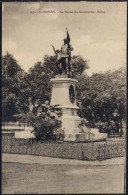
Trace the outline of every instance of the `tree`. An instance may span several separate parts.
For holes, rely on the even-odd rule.
[[[121,127],[122,123],[122,120],[125,120],[126,97],[126,72],[124,68],[114,71],[110,71],[103,73],[98,73],[94,74],[90,77],[83,75],[78,83],[77,90],[77,99],[80,105],[81,109],[80,115],[87,119],[91,125],[92,127],[101,126],[101,124],[106,126],[106,130],[108,131],[111,129],[118,132]]]
[[[25,82],[26,86],[25,92],[27,95],[28,106],[31,107],[33,113],[36,114],[38,109],[46,100],[50,100],[51,92],[51,84],[50,80],[51,76],[46,70],[42,63],[41,62],[37,62],[34,66],[35,67],[30,68],[30,69],[28,73],[25,78]]]
[[[87,60],[84,60],[82,56],[79,55],[75,56],[76,55],[72,56],[71,63],[72,71],[74,76],[77,77],[81,75],[82,75],[82,74],[85,70],[89,68],[89,66]]]
[[[18,105],[21,105],[21,102],[19,102],[19,97],[22,97],[21,93],[21,89],[24,88],[23,84],[24,78],[23,80],[25,72],[22,70],[20,66],[11,54],[7,53],[6,55],[2,57],[2,120],[5,121],[11,121],[15,120],[15,119],[14,115],[19,113],[18,109]]]

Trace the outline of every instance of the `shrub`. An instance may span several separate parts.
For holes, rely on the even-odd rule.
[[[61,114],[60,110],[56,109],[57,105],[55,106],[51,106],[47,100],[44,105],[43,103],[37,111],[36,114],[30,111],[26,115],[26,119],[27,123],[28,123],[33,126],[34,130],[32,131],[34,134],[37,140],[47,140],[51,139],[53,140],[57,139],[56,132],[58,132],[58,134],[62,134],[61,124],[62,122],[59,117]],[[25,118],[24,116],[23,118]]]

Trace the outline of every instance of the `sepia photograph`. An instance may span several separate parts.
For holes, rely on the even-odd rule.
[[[127,38],[127,2],[97,2],[93,1],[89,2],[84,1],[74,2],[13,2],[2,2],[2,134],[2,171],[1,175],[2,185],[2,194],[126,194],[126,86],[127,62],[126,58]]]

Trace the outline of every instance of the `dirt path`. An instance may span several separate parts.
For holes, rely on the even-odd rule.
[[[99,166],[104,165],[124,165],[125,163],[125,159],[124,157],[118,158],[109,159],[102,161],[87,161],[67,159],[56,158],[46,157],[39,156],[27,155],[11,154],[7,154],[3,153],[2,156],[2,161],[5,162],[12,162],[23,163],[27,163],[34,164],[32,163],[47,164],[63,164],[80,165],[95,165]]]

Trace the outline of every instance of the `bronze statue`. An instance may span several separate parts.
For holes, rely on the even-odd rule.
[[[67,33],[67,37],[64,39],[64,43],[61,48],[61,50],[55,50],[54,46],[52,45],[54,51],[56,55],[57,61],[56,66],[57,64],[58,73],[60,74],[64,73],[62,74],[66,74],[71,75],[71,62],[70,64],[71,58],[71,52],[73,49],[71,45],[70,44],[70,38],[67,27],[66,29]]]

